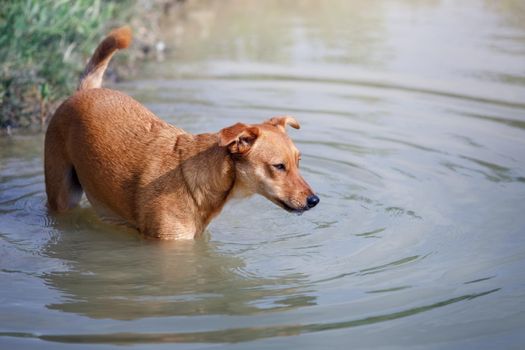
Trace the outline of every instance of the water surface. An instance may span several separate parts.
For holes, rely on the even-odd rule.
[[[238,121],[256,123],[278,114],[292,114],[301,122],[301,129],[288,131],[302,152],[301,172],[321,196],[320,206],[301,216],[292,216],[260,197],[229,204],[202,239],[190,242],[160,242],[141,239],[135,232],[99,222],[88,203],[60,217],[49,216],[45,207],[41,136],[20,135],[0,141],[0,348],[77,348],[173,348],[174,343],[183,348],[370,348],[377,349],[420,348],[520,348],[525,342],[525,122],[525,11],[520,1],[314,1],[239,1],[193,1],[181,14],[168,16],[163,24],[168,50],[163,61],[145,65],[135,80],[115,85],[170,122],[192,132],[211,132]]]

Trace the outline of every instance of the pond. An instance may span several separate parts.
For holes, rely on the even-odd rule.
[[[100,222],[85,199],[81,207],[58,217],[47,214],[42,165],[43,135],[21,135],[0,139],[0,347],[8,349],[37,347],[41,349],[85,348],[110,349],[132,344],[134,349],[178,348],[300,348],[307,349],[352,348],[388,349],[411,348],[517,348],[525,343],[525,50],[525,12],[521,1],[443,0],[348,1],[344,0],[232,1],[190,1],[182,12],[170,15],[161,23],[167,48],[164,59],[141,66],[136,79],[111,86],[134,97],[164,119],[194,133],[217,131],[238,121],[255,124],[275,115],[292,114],[301,122],[301,129],[288,131],[302,153],[302,173],[322,199],[319,206],[301,216],[291,215],[261,197],[230,203],[201,239],[188,242],[161,242],[141,239],[136,232]]]

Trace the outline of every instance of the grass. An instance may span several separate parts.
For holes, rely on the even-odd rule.
[[[106,31],[124,19],[123,9],[130,7],[131,1],[103,0],[14,0],[2,2],[0,13],[0,128],[31,127],[36,125],[42,127],[46,119],[58,101],[72,92],[78,82],[78,77],[92,51]]]

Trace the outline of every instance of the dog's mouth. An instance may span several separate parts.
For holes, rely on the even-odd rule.
[[[275,202],[281,207],[287,211],[291,213],[299,214],[299,215],[309,209],[307,207],[299,208],[294,208],[290,206],[282,200],[276,199]]]

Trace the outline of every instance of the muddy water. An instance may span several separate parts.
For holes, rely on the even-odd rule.
[[[401,348],[518,348],[525,343],[525,78],[525,10],[520,1],[244,1],[194,2],[183,12],[164,21],[167,50],[163,61],[146,65],[135,80],[115,85],[145,104],[162,118],[192,132],[214,131],[238,121],[257,122],[276,114],[294,114],[303,128],[289,132],[303,153],[302,172],[322,198],[318,208],[301,216],[292,216],[259,197],[229,205],[203,238],[194,242],[170,243],[141,240],[134,232],[100,223],[87,203],[67,215],[52,217],[46,213],[42,168],[42,138],[22,135],[0,141],[0,347],[58,349],[74,347],[99,348],[173,348],[173,342],[184,348]]]

